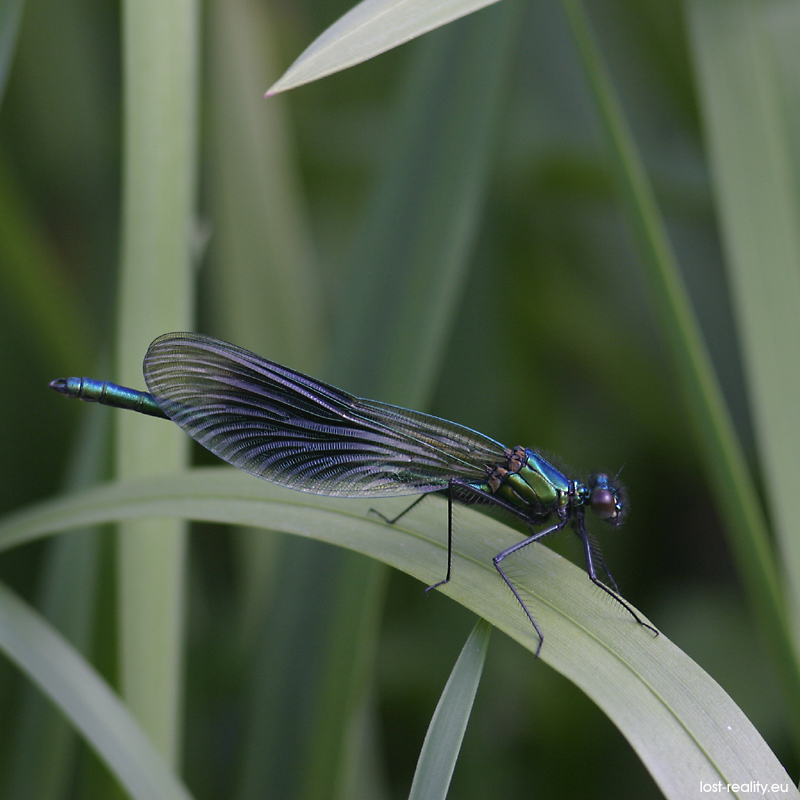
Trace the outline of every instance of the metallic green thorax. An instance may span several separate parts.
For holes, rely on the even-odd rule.
[[[523,447],[506,450],[507,465],[495,465],[490,469],[487,483],[490,491],[500,498],[531,515],[535,519],[545,520],[552,514],[561,512],[569,506],[571,497],[575,497],[576,487],[562,473],[534,451]]]

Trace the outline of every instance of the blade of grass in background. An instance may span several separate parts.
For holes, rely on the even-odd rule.
[[[25,685],[22,692],[19,722],[13,741],[17,754],[11,761],[12,767],[6,787],[0,786],[0,795],[7,800],[61,800],[63,787],[72,777],[72,765],[77,743],[75,732],[65,718],[31,685]],[[80,530],[53,541],[46,557],[39,594],[39,605],[45,618],[81,653],[90,652],[96,621],[101,543],[98,531]],[[65,470],[67,490],[75,490],[96,484],[101,478],[103,459],[96,456],[108,450],[110,416],[101,414],[86,416],[76,438],[75,454]]]
[[[0,6],[0,106],[1,106],[16,46],[18,32],[24,6],[24,0],[5,0]]]
[[[44,352],[49,352],[55,364],[65,364],[76,358],[90,359],[89,334],[92,324],[85,320],[85,308],[60,270],[57,255],[47,246],[48,232],[40,227],[35,217],[31,214],[8,165],[0,155],[0,261],[4,275],[4,291],[27,323],[25,331],[28,336],[37,341]],[[75,313],[65,313],[65,308],[80,310]]]
[[[785,140],[784,144],[788,149],[787,165],[791,167],[794,181],[793,193],[795,201],[800,190],[800,69],[798,69],[798,55],[797,44],[800,39],[800,16],[796,5],[785,1],[775,9],[771,9],[763,21],[771,38],[773,62],[776,71],[775,80],[777,93],[780,99],[781,113],[787,128],[783,135]]]
[[[427,732],[409,796],[410,800],[432,800],[446,797],[479,684],[492,627],[484,620],[479,620],[464,646],[445,687]]]
[[[315,40],[298,58],[280,79],[268,90],[268,96],[314,81],[364,61],[493,3],[498,0],[364,0],[349,11]]]
[[[87,662],[41,617],[4,586],[0,584],[0,640],[7,656],[17,663],[62,710],[93,747],[132,798],[139,800],[191,800],[191,795],[169,770],[128,710]],[[39,764],[39,769],[46,772],[50,765]]]
[[[696,795],[700,782],[744,783],[754,781],[787,785],[779,796],[800,797],[783,768],[750,722],[718,685],[663,635],[656,637],[635,623],[592,587],[584,571],[542,546],[521,552],[515,577],[546,637],[540,658],[581,688],[619,727],[667,797],[679,800]],[[227,468],[193,470],[176,476],[108,485],[43,503],[7,519],[0,527],[0,550],[67,528],[145,515],[166,515],[247,525],[269,518],[272,529],[322,539],[381,560],[430,584],[446,556],[446,532],[442,523],[444,501],[434,497],[407,521],[389,527],[369,513],[370,502],[308,495],[281,488]],[[532,626],[496,575],[491,557],[519,537],[517,532],[472,509],[463,509],[454,550],[455,570],[443,593],[463,604],[534,652],[539,643]],[[388,509],[403,509],[404,498],[383,501]]]
[[[777,538],[796,653],[800,647],[800,527],[797,520],[795,488],[800,484],[800,428],[796,421],[800,404],[800,200],[798,183],[800,150],[792,135],[799,131],[789,121],[798,113],[797,78],[800,67],[800,5],[794,2],[755,3],[743,0],[722,3],[687,0],[686,4],[715,197],[738,326],[769,520]],[[793,76],[792,84],[782,84],[781,75]],[[792,716],[797,717],[800,709],[796,704]],[[783,35],[784,47],[776,46]]]
[[[687,408],[706,456],[707,468],[720,510],[725,519],[741,575],[766,637],[772,646],[792,709],[800,709],[800,679],[790,639],[780,582],[759,500],[687,295],[645,172],[581,5],[577,0],[563,0],[598,103],[626,204],[632,219],[664,335],[671,348],[687,399]],[[791,712],[789,716],[796,740],[800,743],[800,715]]]
[[[210,310],[213,324],[218,325],[226,337],[257,352],[269,352],[271,358],[312,374],[320,370],[320,353],[327,338],[325,310],[323,306],[323,277],[318,266],[285,98],[263,101],[259,90],[266,74],[275,73],[275,32],[268,5],[247,0],[215,0],[209,4],[211,61],[208,112],[212,125],[208,159],[213,170],[210,200],[214,224],[211,252],[210,282],[215,302]]]
[[[195,215],[199,25],[198,3],[178,0],[134,0],[123,4],[125,128],[122,252],[117,348],[118,378],[129,385],[141,385],[141,362],[149,342],[164,331],[190,327],[194,298],[191,262]],[[180,759],[183,645],[183,605],[185,558],[185,525],[172,520],[126,523],[119,541],[121,679],[124,698],[170,765]],[[148,425],[132,416],[118,416],[117,475],[129,477],[170,472],[185,463],[189,445],[179,431]]]

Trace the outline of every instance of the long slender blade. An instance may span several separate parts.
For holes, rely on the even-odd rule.
[[[195,333],[170,333],[153,341],[144,359],[144,375],[149,389],[164,412],[196,441],[227,462],[258,477],[298,490],[333,496],[382,496],[430,492],[444,489],[452,478],[481,484],[486,478],[486,467],[503,460],[505,447],[480,433],[439,418],[374,401],[360,399],[338,389],[215,338]]]

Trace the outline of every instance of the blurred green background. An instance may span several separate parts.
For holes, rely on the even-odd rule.
[[[637,259],[574,43],[559,3],[508,0],[362,65],[268,101],[260,96],[312,39],[348,9],[349,0],[218,0],[203,7],[200,199],[196,234],[198,297],[195,327],[376,399],[416,407],[472,427],[510,445],[535,446],[579,478],[597,469],[620,474],[630,493],[631,514],[621,530],[594,529],[622,593],[717,680],[748,715],[793,775],[796,769],[769,660],[748,612]],[[0,368],[5,377],[0,508],[4,513],[58,493],[89,460],[99,481],[111,462],[107,440],[90,426],[113,425],[114,411],[68,403],[46,389],[51,378],[76,374],[112,378],[120,243],[121,117],[119,5],[98,0],[27,0],[0,110]],[[197,798],[315,796],[303,782],[304,759],[321,731],[312,729],[317,637],[324,626],[327,569],[340,555],[318,544],[269,538],[260,576],[245,561],[241,535],[198,524],[191,535],[182,775]],[[643,156],[739,434],[754,457],[741,364],[717,233],[681,3],[612,0],[591,6],[592,20]],[[504,636],[495,633],[450,796],[454,798],[660,796],[654,784],[614,726],[577,690]],[[367,657],[363,727],[368,739],[356,768],[362,797],[406,797],[426,726],[473,617],[401,573],[377,575],[374,656]],[[23,676],[0,658],[0,797],[22,797],[36,771],[53,769],[52,797],[105,797],[113,785],[84,744],[71,742],[43,767],[13,745],[31,692]],[[87,607],[80,647],[115,684],[112,537],[81,533],[90,544],[70,573]],[[55,543],[49,540],[2,554],[0,577],[29,601],[44,603]],[[579,543],[566,535],[548,545],[581,564]],[[418,315],[400,320],[386,294]],[[425,323],[433,313],[439,327],[433,343]],[[89,439],[92,452],[76,458],[77,442]]]

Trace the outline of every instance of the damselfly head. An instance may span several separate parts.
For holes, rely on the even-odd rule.
[[[589,496],[588,505],[596,516],[614,525],[621,524],[626,510],[626,504],[625,491],[621,486],[613,485],[606,474],[599,473],[591,476],[588,483]]]

